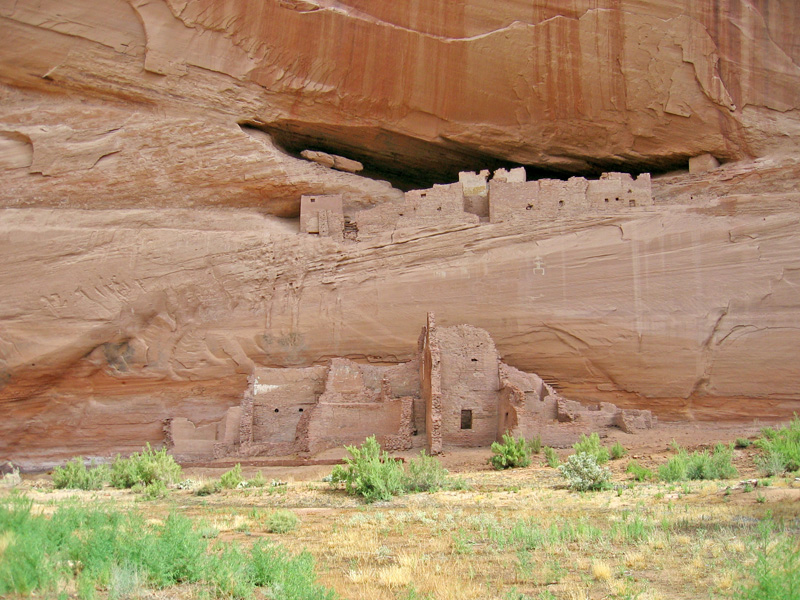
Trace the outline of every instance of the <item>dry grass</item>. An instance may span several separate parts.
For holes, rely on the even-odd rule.
[[[71,492],[70,497],[144,512],[149,519],[162,519],[171,510],[179,510],[218,530],[220,538],[240,540],[244,545],[261,538],[275,539],[295,551],[308,550],[315,559],[320,582],[335,589],[341,598],[389,600],[408,598],[462,599],[555,598],[625,598],[686,600],[708,596],[710,589],[721,598],[732,597],[740,580],[730,565],[741,564],[747,553],[745,538],[769,509],[776,517],[795,515],[800,490],[778,480],[770,490],[774,497],[768,504],[758,503],[754,494],[725,493],[726,487],[737,482],[707,483],[692,486],[640,483],[628,487],[622,465],[615,474],[618,490],[579,494],[567,491],[553,469],[537,465],[507,473],[465,468],[459,474],[472,483],[472,490],[410,495],[367,506],[319,481],[302,481],[301,473],[278,491],[267,488],[260,490],[231,490],[201,498],[188,491],[172,491],[167,499],[141,503],[125,491]],[[258,516],[278,508],[289,508],[301,518],[301,527],[281,537],[263,532]],[[49,510],[56,495],[47,490],[31,487],[23,490],[41,510]],[[173,597],[189,598],[195,593],[189,588]],[[0,556],[7,541],[0,537]],[[267,481],[273,476],[264,468]],[[64,499],[60,490],[56,504]]]

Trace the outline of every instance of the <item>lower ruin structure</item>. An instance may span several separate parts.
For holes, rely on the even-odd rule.
[[[487,447],[507,432],[528,438],[539,436],[548,445],[571,443],[579,434],[614,426],[629,432],[651,428],[655,419],[648,410],[622,410],[607,402],[589,407],[562,397],[536,374],[522,372],[502,362],[487,331],[467,325],[436,327],[434,315],[429,313],[418,343],[418,350],[412,361],[392,366],[363,364],[342,358],[334,358],[329,365],[300,368],[259,368],[250,376],[248,388],[239,407],[230,408],[222,422],[196,427],[187,417],[173,418],[166,423],[167,441],[173,454],[184,460],[233,457],[312,455],[348,444],[359,444],[373,434],[386,450],[404,450],[420,447],[435,455],[447,447]]]

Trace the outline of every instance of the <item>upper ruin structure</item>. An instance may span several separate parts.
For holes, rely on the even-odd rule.
[[[397,229],[442,226],[474,225],[483,222],[497,223],[516,220],[526,220],[536,222],[587,215],[624,212],[653,205],[650,173],[644,173],[634,178],[626,173],[604,173],[597,181],[575,176],[565,180],[546,179],[527,181],[524,167],[512,169],[498,169],[490,181],[488,170],[460,173],[458,183],[435,185],[431,188],[406,192],[402,200],[383,203],[371,208],[356,211],[348,217],[343,213],[341,195],[303,196],[301,200],[301,233],[314,233],[327,237],[361,240]],[[322,209],[332,211],[323,215]]]

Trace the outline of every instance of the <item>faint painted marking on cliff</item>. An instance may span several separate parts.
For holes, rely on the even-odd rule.
[[[261,384],[256,380],[253,387],[253,394],[257,395],[270,392],[277,390],[282,386],[274,384]]]
[[[534,260],[534,267],[533,272],[535,275],[538,274],[545,275],[545,264],[543,259],[538,255]]]

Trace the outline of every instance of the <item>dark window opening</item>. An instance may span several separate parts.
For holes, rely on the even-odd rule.
[[[315,198],[311,198],[310,201],[310,202],[314,203],[312,202],[315,202],[316,199]]]
[[[532,204],[528,204],[526,207],[526,210],[532,210],[533,206]]]
[[[558,203],[559,208],[564,206],[564,202],[565,201],[561,200]]]
[[[421,197],[424,197],[422,198],[426,197],[427,194],[425,193],[421,193]]]
[[[438,207],[437,210],[437,211],[441,211],[442,209],[442,207]]]
[[[278,413],[279,411],[278,407],[277,409],[276,407],[274,410],[275,413]]]
[[[607,197],[604,201],[605,201],[606,204],[607,202],[608,204],[609,200]]]
[[[629,199],[629,206],[631,207],[635,207],[636,205],[636,204],[635,200],[631,199],[630,201]]]
[[[478,362],[478,359],[476,358],[472,358],[471,361],[474,362]]]
[[[468,430],[472,429],[472,410],[467,409],[463,409],[461,412],[461,430]]]
[[[303,408],[299,408],[299,412],[302,413],[304,409]]]
[[[615,201],[619,201],[620,199],[621,198],[617,197],[616,196]]]

